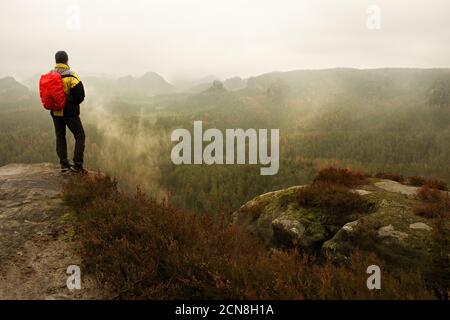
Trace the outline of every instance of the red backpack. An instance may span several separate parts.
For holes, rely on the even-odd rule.
[[[57,72],[52,71],[41,76],[39,83],[40,92],[40,96],[42,104],[45,109],[50,110],[57,111],[63,109],[66,103],[66,96],[64,91],[62,79],[61,75]]]

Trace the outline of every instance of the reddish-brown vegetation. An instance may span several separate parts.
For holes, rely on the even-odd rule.
[[[427,187],[429,186],[424,186],[419,189],[418,194],[418,198],[424,202],[423,204],[419,205],[415,208],[415,214],[428,218],[445,218],[450,217],[450,201],[448,192],[442,191],[438,189]]]
[[[117,191],[115,181],[107,177],[75,177],[65,187],[65,198],[76,214],[76,236],[82,244],[84,263],[87,271],[95,274],[99,281],[109,285],[116,293],[118,298],[131,299],[328,299],[368,299],[379,298],[390,299],[431,298],[429,292],[425,289],[419,275],[414,272],[392,273],[386,270],[383,274],[383,290],[368,290],[366,286],[366,267],[372,264],[383,265],[374,255],[353,254],[346,266],[338,266],[327,260],[319,263],[311,257],[294,252],[269,251],[239,227],[202,215],[184,213],[165,202],[159,203],[138,191],[134,196]]]
[[[319,182],[323,182],[331,184],[342,185],[350,188],[365,184],[367,180],[368,175],[364,173],[344,168],[329,167],[319,171],[315,179],[314,178],[314,183]]]
[[[448,186],[446,182],[440,180],[432,179],[428,179],[423,177],[411,176],[413,177],[408,177],[407,182],[407,184],[414,186],[426,186],[430,188],[446,191],[448,191]]]
[[[316,182],[311,185],[300,189],[297,196],[298,202],[301,206],[318,208],[332,214],[336,214],[345,215],[357,212],[363,213],[368,211],[372,208],[373,204],[359,194],[352,192],[347,188],[339,184],[335,185],[335,184],[320,182]]]

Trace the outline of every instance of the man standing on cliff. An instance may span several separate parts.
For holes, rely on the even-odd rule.
[[[55,55],[56,66],[52,72],[58,72],[61,76],[64,92],[66,96],[66,102],[64,106],[61,110],[52,110],[51,113],[54,125],[56,137],[56,149],[60,162],[62,172],[72,171],[79,173],[88,173],[83,167],[83,162],[85,143],[85,135],[80,116],[80,105],[83,101],[85,97],[84,87],[78,75],[71,71],[68,62],[68,54],[64,51],[58,51]],[[71,131],[75,139],[75,145],[73,161],[73,166],[69,163],[67,154],[66,127]]]

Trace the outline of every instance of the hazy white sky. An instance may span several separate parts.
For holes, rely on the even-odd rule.
[[[257,0],[122,0],[0,0],[0,76],[11,75],[23,79],[30,75],[43,72],[52,67],[54,53],[61,48],[69,53],[71,67],[82,75],[101,73],[120,75],[140,75],[147,71],[156,71],[170,80],[213,74],[223,78],[237,75],[246,77],[276,70],[342,67],[372,68],[377,67],[450,67],[450,0]],[[367,28],[368,14],[366,10],[371,4],[381,8],[381,24],[379,29]]]

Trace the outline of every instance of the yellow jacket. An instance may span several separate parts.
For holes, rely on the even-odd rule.
[[[79,103],[83,102],[85,97],[84,88],[82,82],[77,74],[70,70],[70,68],[67,64],[57,63],[53,71],[60,73],[62,78],[64,91],[67,97],[66,106],[61,110],[57,111],[53,111],[50,113],[54,116],[75,116],[79,115],[80,111]]]

